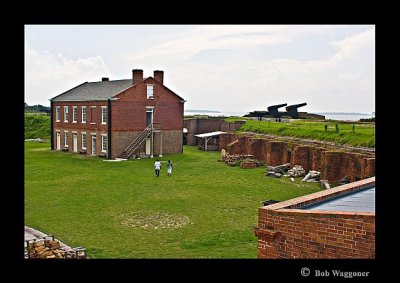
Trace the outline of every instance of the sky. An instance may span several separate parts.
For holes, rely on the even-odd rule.
[[[100,81],[103,76],[114,80],[132,78],[132,69],[143,69],[144,77],[153,76],[153,70],[164,70],[164,84],[186,100],[185,109],[210,110],[245,113],[256,110],[266,110],[269,105],[286,103],[290,105],[306,102],[307,106],[300,108],[300,111],[315,112],[348,112],[371,113],[375,111],[375,25],[369,25],[25,25],[25,102],[31,105],[40,104],[50,106],[49,99],[82,83]]]

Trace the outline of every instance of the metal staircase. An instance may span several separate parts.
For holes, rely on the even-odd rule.
[[[147,128],[140,133],[133,141],[118,157],[118,158],[127,159],[131,158],[134,153],[143,143],[151,134],[153,129],[153,124],[150,124]]]

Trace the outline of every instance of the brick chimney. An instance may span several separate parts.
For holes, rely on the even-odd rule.
[[[143,70],[139,69],[133,69],[132,72],[132,83],[133,85],[142,81],[143,81]]]
[[[105,77],[104,78],[103,76],[102,81],[109,81],[109,78]]]
[[[155,70],[154,73],[154,79],[160,83],[163,84],[163,81],[164,71],[159,70]]]

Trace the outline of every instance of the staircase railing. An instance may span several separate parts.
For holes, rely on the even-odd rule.
[[[150,124],[147,128],[140,133],[124,150],[119,156],[121,156],[127,158],[127,159],[133,155],[133,154],[138,148],[146,139],[151,133],[152,131],[152,124]]]

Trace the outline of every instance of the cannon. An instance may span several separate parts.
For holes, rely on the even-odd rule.
[[[278,111],[278,109],[287,105],[287,103],[283,103],[285,104],[274,105],[267,107],[270,116],[275,117],[277,121],[280,121],[281,118],[283,113]]]
[[[302,104],[297,104],[288,106],[286,107],[287,115],[293,118],[293,119],[297,119],[299,118],[299,114],[297,109],[306,105],[308,104],[306,103],[300,103]]]

